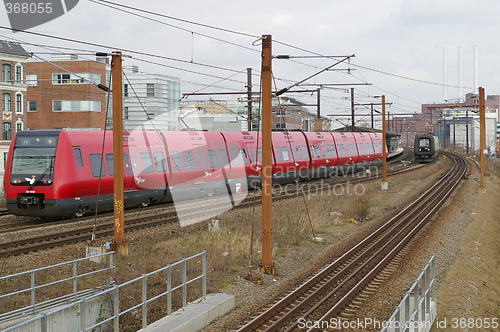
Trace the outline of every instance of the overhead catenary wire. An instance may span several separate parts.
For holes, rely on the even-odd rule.
[[[226,43],[235,46],[244,48],[252,51],[259,52],[258,50],[218,38],[197,32],[187,29],[171,24],[161,21],[123,9],[121,8],[125,8],[149,14],[171,19],[177,19],[170,16],[165,15],[142,9],[108,1],[102,0],[88,0],[91,2],[101,5],[133,15],[161,24],[169,26],[189,33],[193,36],[195,34],[211,39],[224,43]],[[232,33],[249,36],[250,37],[255,38],[255,36],[239,33],[235,31],[213,27],[214,26],[201,25],[206,28],[208,27],[210,28]],[[184,22],[188,22],[191,24],[197,24],[190,21],[180,20]]]
[[[254,38],[262,38],[256,35],[209,25],[182,19],[171,16],[156,13],[137,8],[131,6],[127,6],[113,2],[104,0],[93,0],[93,2],[110,6],[118,6],[132,10],[142,12],[145,14],[166,18],[194,25],[201,27],[239,35]],[[409,79],[418,82],[439,85],[443,86],[443,84],[422,80],[412,78],[401,75],[396,75],[389,72],[382,71],[359,65],[350,63],[354,66],[361,68],[404,79]],[[293,45],[278,40],[274,40],[275,43],[311,54],[317,55],[318,57],[335,58],[331,56],[327,56]],[[193,61],[181,60],[182,61],[194,64],[197,64]],[[203,34],[204,37],[212,38],[213,37]],[[457,87],[452,85],[447,85],[450,87]],[[238,47],[243,45],[234,44]],[[181,28],[175,26],[171,25],[175,28]],[[160,21],[158,23],[166,23]],[[177,61],[181,59],[173,59]],[[187,29],[186,29],[186,31],[192,31]],[[6,28],[10,30],[12,28]]]

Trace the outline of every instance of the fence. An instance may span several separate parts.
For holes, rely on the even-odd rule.
[[[182,306],[187,306],[188,285],[200,280],[202,285],[201,297],[206,296],[207,291],[206,268],[206,251],[203,252],[164,267],[119,285],[115,285],[98,293],[90,295],[73,303],[67,304],[42,313],[38,316],[16,325],[8,327],[4,332],[13,331],[26,325],[36,323],[37,328],[42,332],[51,331],[78,331],[107,330],[112,328],[116,332],[120,331],[120,318],[124,315],[140,309],[141,327],[146,327],[148,323],[148,304],[166,296],[167,315],[172,314],[172,295],[174,291],[182,291],[181,297]],[[124,292],[124,288],[136,284],[140,285],[141,300],[136,304],[124,310],[120,310],[120,294]],[[154,277],[161,278],[160,274],[164,275],[166,280],[162,284],[167,287],[164,292],[148,297],[148,279]],[[95,313],[90,319],[88,307],[99,298],[109,298],[109,302],[103,301],[108,308],[102,309],[102,304],[97,317]],[[201,259],[201,273],[188,280],[188,262]],[[53,317],[63,312],[73,312],[72,317],[67,314],[63,321],[77,322],[78,326],[71,328],[62,325],[60,321],[54,321]],[[175,286],[172,276],[173,271],[181,273],[181,282]]]
[[[430,331],[437,314],[436,287],[436,260],[434,255],[433,255],[417,279],[406,294],[398,306],[381,331],[384,332],[411,332]]]
[[[29,278],[30,287],[0,295],[0,301],[4,300],[9,300],[19,302],[19,297],[29,297],[29,305],[21,308],[0,314],[0,323],[27,315],[36,313],[42,310],[49,309],[52,307],[87,296],[92,293],[100,290],[98,289],[89,289],[78,292],[78,281],[82,278],[92,275],[107,272],[109,273],[109,284],[103,287],[107,287],[113,283],[112,272],[114,268],[113,263],[113,252],[70,261],[19,273],[3,277],[0,277],[0,282],[5,285],[12,287],[15,283],[16,278]],[[67,295],[42,301],[38,296],[43,289],[59,284],[67,283],[72,282],[72,292]],[[41,284],[37,284],[37,275],[44,273],[50,273],[55,276],[67,266],[72,268],[72,276],[67,278],[57,279],[54,281]],[[83,264],[99,258],[109,258],[109,266],[105,268],[93,270],[86,273],[81,273],[79,269]]]

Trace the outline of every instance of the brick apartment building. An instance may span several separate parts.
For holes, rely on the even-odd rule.
[[[106,63],[89,60],[80,60],[74,55],[59,55],[53,56],[50,62],[39,61],[27,63],[26,68],[26,81],[28,85],[27,94],[27,129],[52,129],[67,128],[90,129],[104,129],[106,125],[106,92],[100,89],[95,85],[100,84],[106,85]]]
[[[1,165],[0,172],[3,172],[10,142],[15,132],[25,129],[26,125],[26,115],[25,104],[26,96],[25,71],[26,62],[30,55],[19,44],[5,41],[0,41],[0,62],[2,69],[0,84],[0,93],[2,97],[2,135],[0,141],[0,153],[2,157],[0,161]]]

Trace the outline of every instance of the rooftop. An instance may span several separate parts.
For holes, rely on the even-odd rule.
[[[0,53],[7,54],[29,57],[30,56],[20,44],[3,40],[0,40]]]

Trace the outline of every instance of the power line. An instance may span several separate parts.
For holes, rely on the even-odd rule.
[[[73,43],[77,43],[109,50],[111,49],[121,51],[125,53],[130,53],[135,54],[167,60],[196,65],[214,69],[222,70],[227,71],[238,72],[238,71],[222,67],[211,65],[195,62],[179,59],[164,56],[155,54],[117,47],[95,43],[63,37],[35,32],[15,29],[4,26],[0,26],[0,29],[11,30],[24,33],[42,37],[54,39]]]
[[[134,10],[149,14],[166,18],[202,27],[221,31],[259,39],[262,37],[256,35],[240,32],[233,30],[218,27],[200,23],[187,20],[174,17],[145,10],[109,1],[103,0],[90,0],[96,3],[100,2],[114,5],[116,6]]]
[[[206,25],[198,24],[194,22],[179,19],[169,16],[145,10],[138,8],[103,0],[91,0],[89,1],[112,9],[117,10],[164,25],[166,25],[192,34],[196,34],[204,37],[235,46],[247,49],[252,51],[259,52],[259,50],[248,47],[234,43],[225,40],[189,30],[175,25],[164,22],[142,15],[128,11],[123,8],[125,8],[137,11],[170,19],[173,19],[192,24],[201,25],[201,26],[241,35],[248,36],[255,38],[261,38],[256,36],[245,34],[230,30],[215,27]],[[122,7],[120,8],[113,7],[113,6]]]

